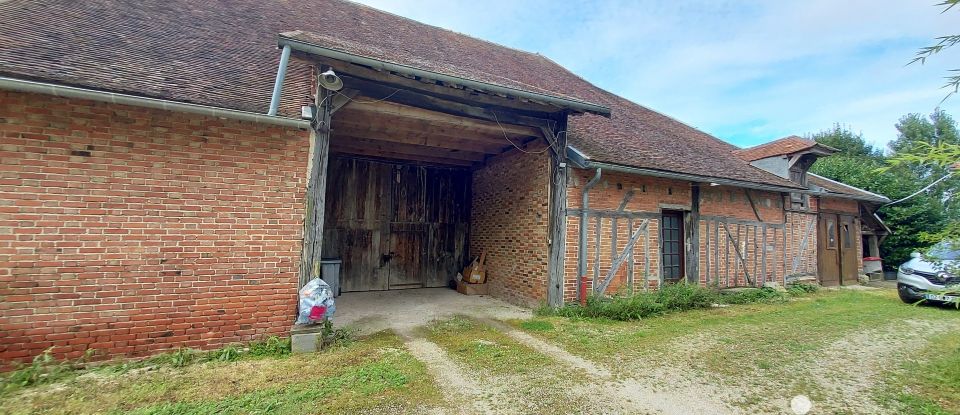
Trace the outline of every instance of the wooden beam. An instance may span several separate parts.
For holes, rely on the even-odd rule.
[[[337,92],[332,96],[333,102],[331,106],[331,114],[334,114],[347,105],[354,101],[352,100],[359,95],[359,91],[351,89],[345,89]]]
[[[398,103],[385,101],[376,102],[370,101],[361,101],[355,105],[351,106],[350,111],[359,111],[367,113],[384,114],[397,117],[425,120],[437,123],[461,127],[483,129],[492,133],[504,133],[519,136],[538,137],[542,134],[538,128],[509,124],[503,121],[499,125],[494,122],[479,120],[450,114]]]
[[[691,209],[685,216],[686,221],[685,226],[686,239],[684,248],[686,252],[684,257],[686,278],[687,282],[695,284],[699,283],[700,272],[699,268],[700,250],[700,231],[699,227],[700,219],[700,185],[695,183],[691,187]]]
[[[629,256],[640,237],[647,228],[649,224],[649,219],[645,219],[635,231],[627,243],[624,249],[614,260],[603,281],[595,290],[598,294],[603,294],[606,290],[614,277],[623,263]]]
[[[563,305],[564,269],[565,271],[564,261],[566,253],[566,230],[567,218],[565,213],[567,206],[567,196],[568,166],[566,158],[566,134],[564,133],[554,138],[555,152],[550,152],[550,170],[548,224],[549,235],[548,270],[548,305],[558,307]],[[559,124],[566,131],[567,117],[565,113]],[[573,277],[579,279],[579,275]]]
[[[393,130],[389,127],[367,126],[339,120],[334,120],[334,138],[343,135],[392,142],[472,152],[484,154],[499,154],[510,147],[508,143],[499,143],[495,145],[476,141],[398,130]]]
[[[431,147],[413,144],[410,144],[358,137],[334,132],[332,143],[341,147],[346,146],[354,147],[359,146],[367,148],[371,150],[403,154],[432,157],[436,157],[474,162],[480,162],[485,160],[485,154],[452,149]]]
[[[497,123],[504,125],[510,124],[531,127],[537,130],[548,125],[547,121],[555,118],[557,114],[543,114],[539,116],[522,115],[515,111],[489,108],[475,102],[467,103],[456,102],[427,95],[415,90],[387,86],[347,75],[342,75],[344,83],[352,88],[360,90],[362,94],[373,97],[382,102],[390,102],[458,117]],[[537,132],[531,135],[541,135]]]
[[[475,164],[468,161],[430,156],[405,154],[386,151],[378,151],[362,146],[356,146],[340,144],[332,144],[331,151],[339,153],[348,154],[378,158],[413,162],[414,163],[451,166],[466,167],[470,167]]]
[[[497,128],[473,128],[433,122],[425,120],[397,117],[384,114],[372,115],[364,112],[348,109],[338,115],[334,122],[335,128],[339,122],[352,125],[359,125],[380,130],[399,131],[410,132],[420,134],[427,134],[464,140],[497,147],[509,146],[503,135],[502,131]],[[521,139],[529,136],[521,136]]]
[[[320,275],[320,261],[322,257],[322,246],[325,212],[325,201],[327,178],[327,167],[329,160],[330,132],[332,100],[328,99],[330,93],[325,89],[318,87],[315,101],[319,103],[318,114],[311,131],[311,153],[309,160],[307,188],[301,261],[300,265],[298,289],[303,287],[307,282]]]
[[[496,96],[465,88],[461,86],[452,86],[439,84],[435,81],[428,81],[411,79],[385,71],[376,70],[363,66],[337,60],[325,59],[324,63],[334,68],[337,72],[354,76],[358,78],[379,83],[390,87],[416,89],[427,95],[463,103],[478,103],[488,106],[496,106],[519,111],[530,111],[536,113],[548,113],[557,112],[561,109],[553,105],[525,100]]]

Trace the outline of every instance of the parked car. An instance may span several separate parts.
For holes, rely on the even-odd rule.
[[[935,302],[954,303],[960,300],[960,249],[945,242],[933,246],[926,255],[915,252],[911,254],[911,259],[899,267],[897,275],[897,283],[899,296],[901,300],[907,303],[915,303],[921,300],[926,300]],[[949,292],[948,287],[953,287],[957,288],[956,296]]]

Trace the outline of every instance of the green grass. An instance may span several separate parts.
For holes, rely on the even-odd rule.
[[[491,327],[463,317],[460,317],[434,323],[425,329],[427,339],[441,346],[458,360],[475,369],[493,374],[514,374],[535,371],[553,363],[551,359],[546,356],[519,343]]]
[[[960,413],[960,335],[952,334],[936,336],[922,351],[918,356],[902,362],[898,372],[890,372],[888,380],[890,386],[885,398],[902,404],[904,413],[931,415],[943,415]]]
[[[288,342],[281,340],[267,341],[255,348],[258,357],[233,359],[233,352],[224,350],[191,358],[187,364],[177,367],[175,354],[154,358],[159,361],[166,359],[171,363],[133,368],[106,367],[85,371],[69,379],[19,389],[0,397],[0,412],[15,414],[40,413],[66,414],[79,413],[190,414],[223,413],[342,413],[375,412],[382,408],[397,412],[410,412],[420,407],[431,407],[441,404],[442,398],[424,365],[407,353],[401,340],[393,334],[382,332],[349,344],[316,354],[289,355]]]

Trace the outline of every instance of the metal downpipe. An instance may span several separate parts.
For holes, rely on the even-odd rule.
[[[582,192],[579,233],[578,258],[577,287],[578,296],[584,296],[583,283],[583,278],[586,274],[587,270],[587,249],[586,245],[587,235],[587,214],[589,206],[589,191],[600,181],[602,173],[602,168],[597,167],[593,178],[584,185]],[[580,298],[581,301],[585,301],[585,298]]]
[[[284,45],[283,47],[275,82],[271,98],[270,106],[267,115],[274,116],[277,114],[280,102],[281,93],[291,52],[291,45]]]

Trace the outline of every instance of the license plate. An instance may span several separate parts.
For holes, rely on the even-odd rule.
[[[952,302],[956,302],[959,297],[949,295],[931,294],[925,294],[924,297],[925,299],[933,301]]]

